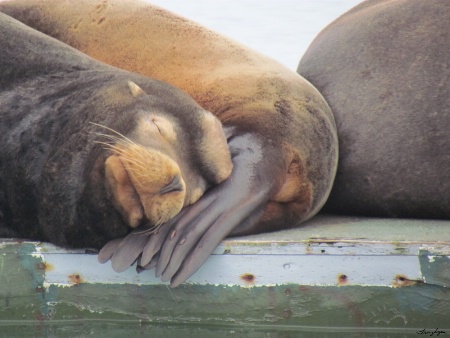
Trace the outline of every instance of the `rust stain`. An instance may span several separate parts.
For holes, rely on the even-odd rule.
[[[423,284],[424,282],[423,280],[417,279],[419,280],[409,279],[406,275],[402,274],[397,274],[394,279],[393,283],[394,287],[401,287],[410,286],[418,284]]]
[[[36,318],[38,321],[42,321],[46,320],[46,316],[42,313],[38,313],[36,316]]]
[[[54,316],[56,312],[54,308],[41,308],[41,310],[40,312],[36,314],[36,319],[39,321],[44,321],[53,319]]]
[[[43,293],[45,292],[45,288],[41,286],[39,286],[35,288],[35,292],[38,293]]]
[[[348,276],[345,274],[339,274],[338,277],[338,285],[347,285],[348,283]]]
[[[54,266],[52,264],[44,262],[40,262],[37,264],[37,268],[40,270],[48,271],[52,271],[54,270]]]
[[[86,282],[83,278],[79,273],[75,273],[68,276],[70,282],[77,285]]]
[[[290,318],[292,315],[292,310],[289,308],[285,309],[284,309],[283,313],[283,317],[286,318]]]
[[[247,285],[253,285],[255,284],[255,280],[256,278],[253,274],[249,273],[246,273],[240,276],[241,280],[243,280],[246,284]]]

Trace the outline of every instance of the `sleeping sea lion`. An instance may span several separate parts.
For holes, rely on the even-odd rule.
[[[20,0],[1,3],[0,10],[35,28],[109,64],[166,81],[186,91],[203,107],[216,115],[225,127],[234,167],[230,178],[211,189],[193,206],[185,209],[164,227],[160,233],[152,235],[143,250],[144,266],[160,251],[156,272],[164,280],[171,280],[172,287],[180,284],[199,268],[222,239],[229,235],[242,235],[294,227],[316,214],[326,201],[333,181],[337,164],[337,140],[335,124],[327,103],[316,89],[301,77],[277,62],[193,22],[143,1],[107,0],[96,1]],[[107,260],[110,253],[114,251],[114,245],[103,252],[101,260]],[[135,247],[131,236],[123,246]]]
[[[336,180],[325,210],[343,214],[388,217],[450,219],[450,60],[448,54],[450,43],[450,2],[446,0],[421,0],[401,1],[367,1],[357,6],[333,22],[318,35],[300,61],[298,72],[314,84],[325,97],[336,118],[340,143],[340,162]]]
[[[187,94],[169,84],[109,66],[93,59],[65,44],[41,33],[0,12],[0,185],[1,235],[15,235],[32,239],[49,241],[59,246],[100,248],[112,239],[125,236],[132,228],[144,223],[159,226],[175,215],[184,207],[195,202],[209,186],[220,183],[230,175],[232,167],[231,157],[220,121],[213,115],[202,108]]]

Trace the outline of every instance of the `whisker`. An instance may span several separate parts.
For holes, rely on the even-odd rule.
[[[124,140],[120,137],[115,135],[108,134],[97,132],[95,133],[99,136],[100,136],[111,139],[119,141],[117,140]]]
[[[89,123],[99,127],[103,128],[112,132],[118,135],[124,140],[128,141],[131,144],[135,144],[134,142],[122,134],[113,129],[103,125],[97,123],[91,122],[89,122]],[[103,135],[105,136],[112,137],[112,135]]]
[[[148,166],[146,166],[146,163],[139,161],[133,158],[126,158],[129,164],[133,164],[137,167],[131,168],[129,169],[132,170],[137,173],[138,172],[137,169],[141,169],[142,171],[147,172],[148,170]]]
[[[154,181],[155,169],[153,168],[161,168],[165,166],[165,162],[157,155],[158,151],[148,149],[141,145],[135,143],[125,136],[111,128],[94,122],[88,122],[90,123],[113,133],[113,134],[98,132],[97,135],[107,140],[102,140],[96,141],[94,142],[101,145],[106,149],[113,152],[115,154],[121,156],[127,165],[127,169],[134,173],[135,177],[145,184],[150,184]]]
[[[95,143],[105,145],[103,146],[107,147],[107,149],[113,150],[115,149],[115,145],[105,142],[101,141],[95,141]]]
[[[129,147],[118,145],[110,144],[105,142],[99,141],[96,142],[99,144],[103,144],[107,149],[111,150],[117,154],[117,155],[121,155],[125,157],[129,162],[131,162],[136,165],[141,167],[143,169],[147,169],[146,164],[148,164],[148,159],[143,156],[138,156],[142,158],[142,159],[137,158],[136,154],[137,155],[141,155],[138,151],[130,149],[129,148]]]

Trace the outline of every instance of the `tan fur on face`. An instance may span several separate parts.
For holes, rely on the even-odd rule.
[[[141,200],[146,217],[155,225],[159,225],[165,222],[178,213],[183,207],[185,195],[185,184],[182,178],[183,191],[160,195],[159,191],[166,186],[171,183],[175,176],[182,176],[177,163],[161,152],[152,149],[148,149],[139,145],[133,144],[117,144],[114,149],[121,159]]]
[[[145,139],[147,134],[156,135],[164,138],[164,140],[174,143],[177,141],[177,135],[172,122],[165,117],[156,115],[152,115],[143,117],[137,124],[135,132],[139,139]]]
[[[140,200],[127,172],[118,156],[110,156],[105,163],[105,174],[108,187],[114,198],[112,200],[115,207],[121,213],[122,217],[127,224],[134,228],[138,226],[142,222],[144,213]]]
[[[114,140],[114,144],[102,143],[114,153],[105,161],[105,170],[107,183],[113,198],[113,202],[121,213],[125,221],[132,227],[138,226],[142,221],[144,216],[156,227],[164,223],[177,214],[182,209],[185,200],[186,186],[179,167],[176,162],[166,155],[157,150],[139,145],[124,137],[119,137],[108,135],[103,135]],[[182,186],[182,191],[175,191],[161,195],[160,190],[170,184],[178,175]]]

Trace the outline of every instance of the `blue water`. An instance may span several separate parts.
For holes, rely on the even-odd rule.
[[[189,18],[230,37],[265,54],[274,58],[291,69],[296,70],[299,60],[316,35],[327,25],[342,14],[362,1],[358,0],[148,0],[152,3],[170,10],[176,13]]]

